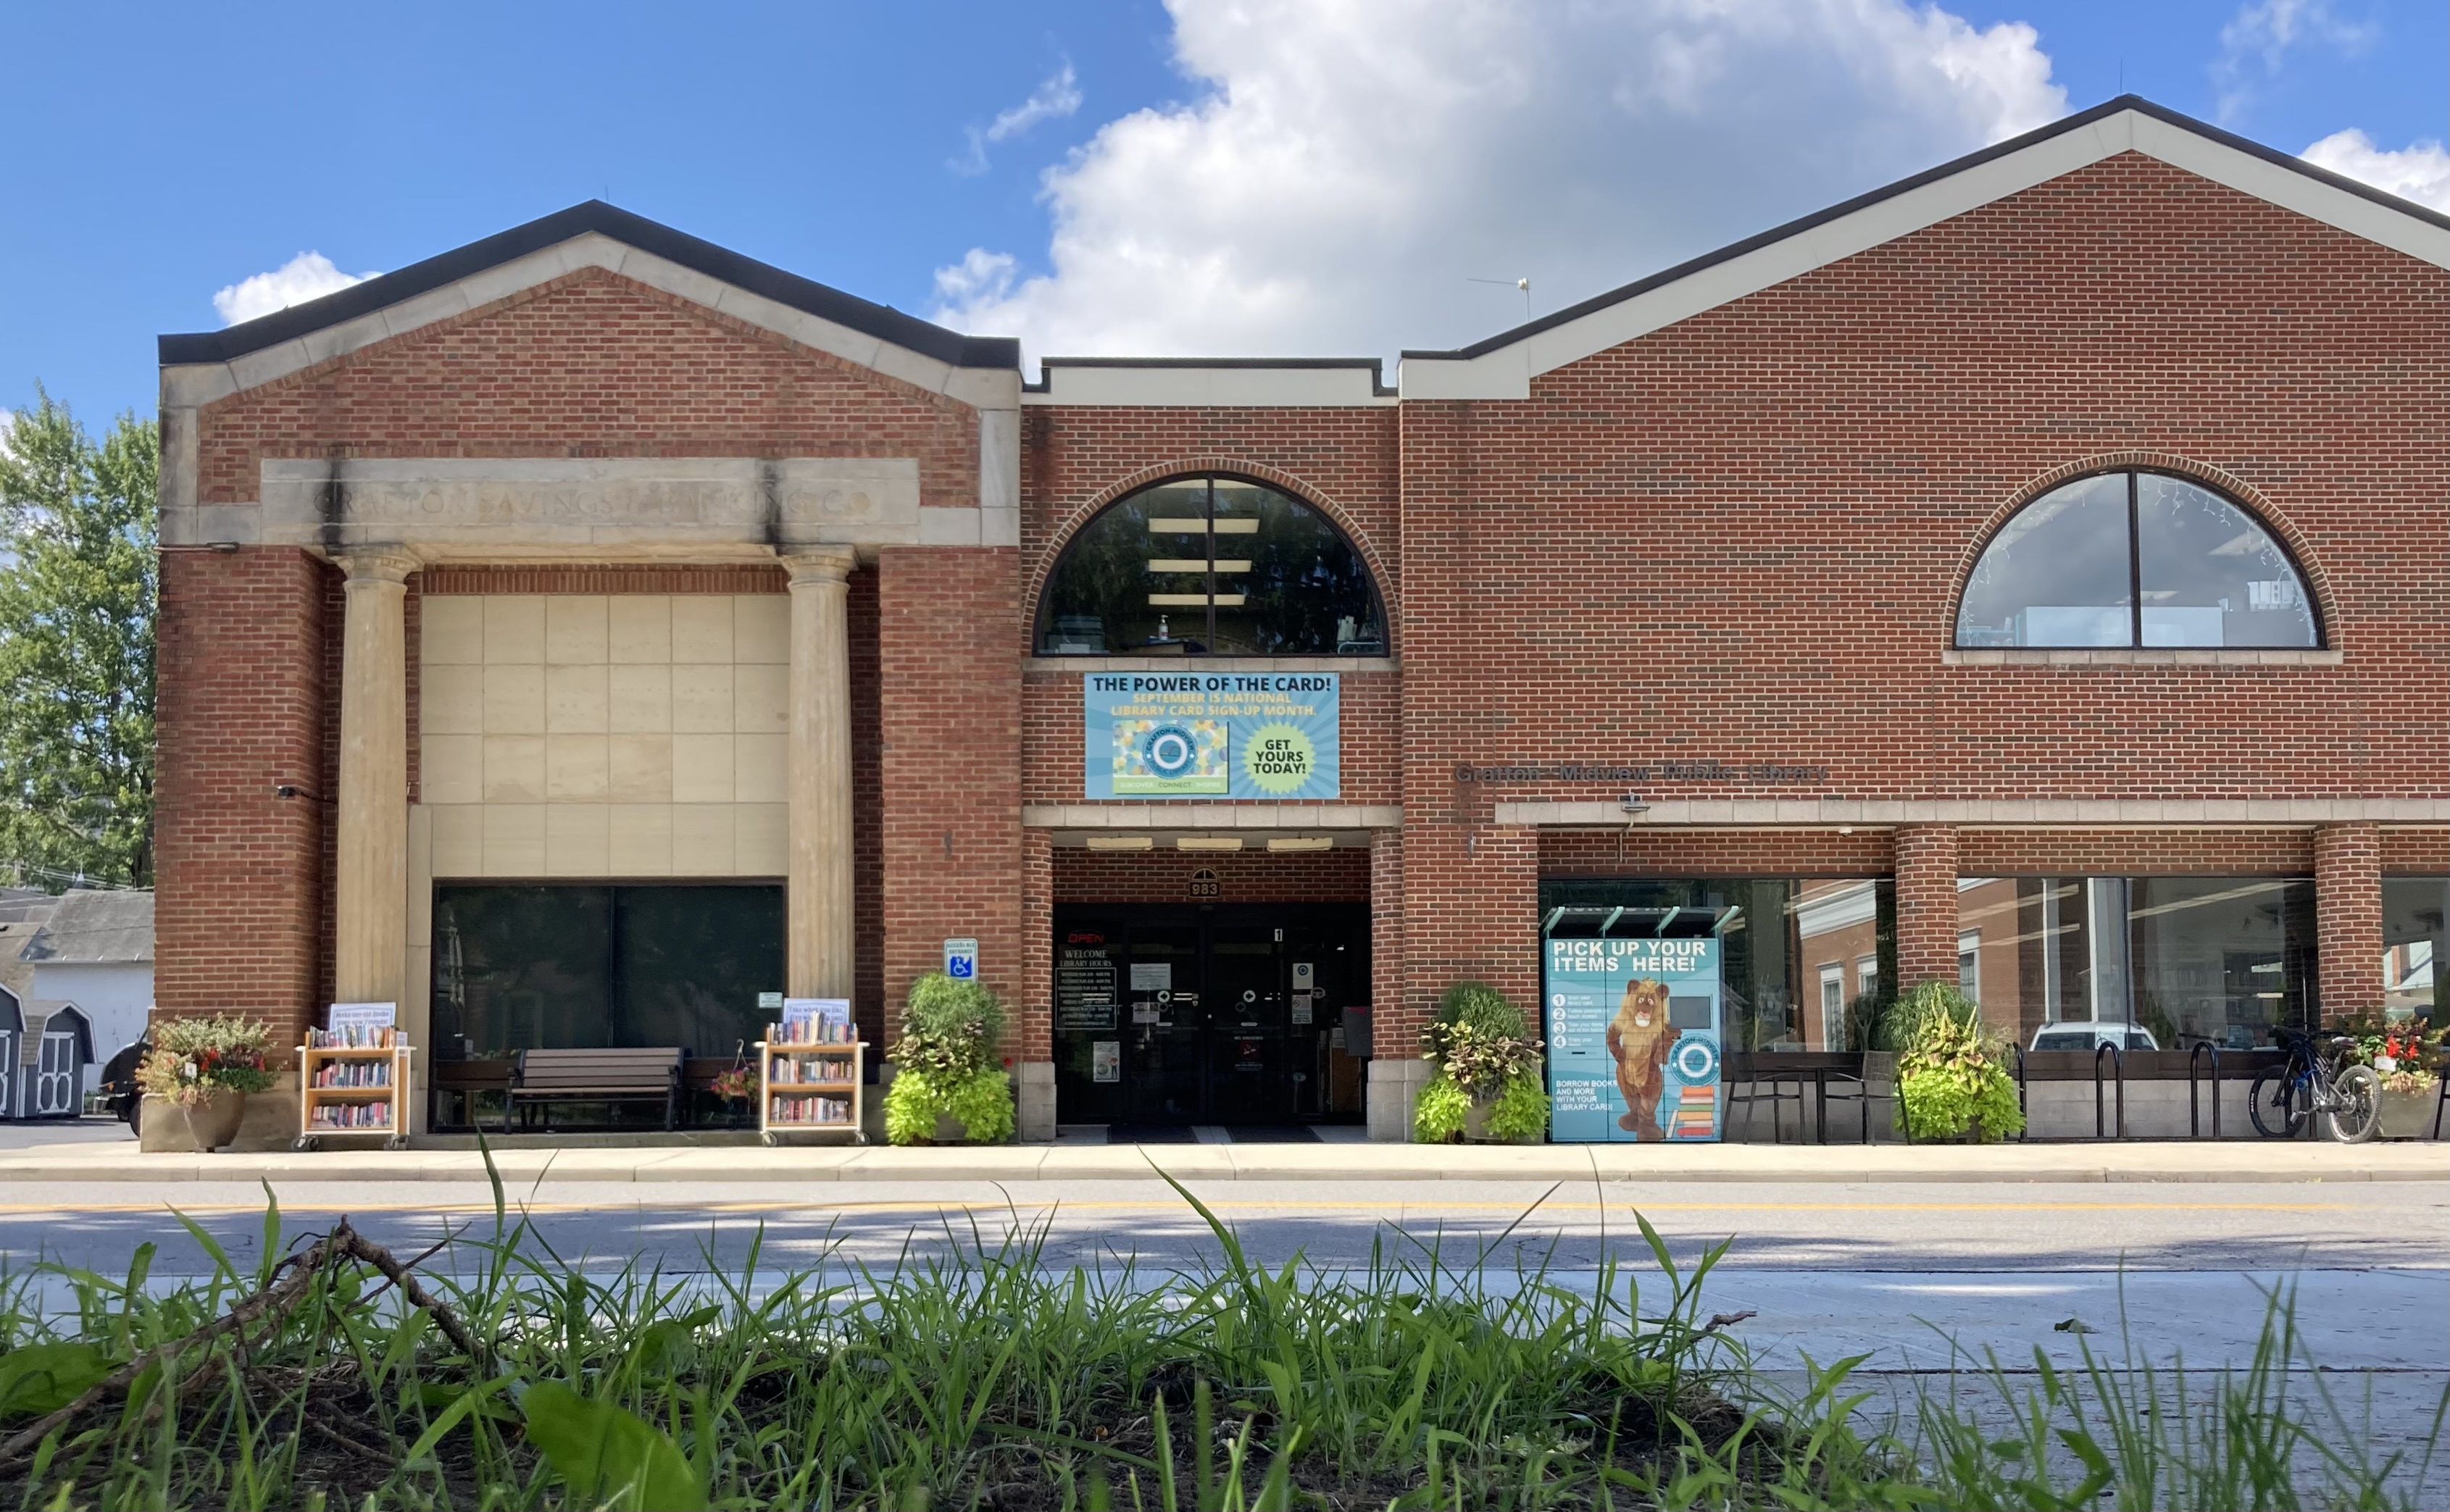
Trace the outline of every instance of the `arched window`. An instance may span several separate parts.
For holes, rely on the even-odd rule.
[[[1200,475],[1160,483],[1119,499],[1084,527],[1066,547],[1041,594],[1035,643],[1040,654],[1385,655],[1386,640],[1381,600],[1358,553],[1320,511],[1274,489],[1228,475]]]
[[[1961,648],[2316,648],[2322,636],[2302,574],[2270,533],[2241,507],[2189,480],[2153,472],[2123,471],[2082,476],[2037,497],[2012,515],[1982,552],[1968,580],[1956,622],[1955,644]]]

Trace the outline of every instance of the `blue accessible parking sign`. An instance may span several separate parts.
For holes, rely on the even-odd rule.
[[[943,942],[943,973],[955,980],[971,980],[976,979],[978,966],[978,940],[974,938],[945,939]]]

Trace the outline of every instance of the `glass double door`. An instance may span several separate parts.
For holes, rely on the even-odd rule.
[[[1208,909],[1060,908],[1056,933],[1056,1042],[1060,1122],[1272,1124],[1309,1121],[1337,1115],[1332,1073],[1344,1006],[1367,1004],[1367,921],[1352,904],[1234,910],[1220,905]]]

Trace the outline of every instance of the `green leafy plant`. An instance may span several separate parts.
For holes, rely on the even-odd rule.
[[[1449,987],[1441,999],[1438,1015],[1422,1032],[1423,1056],[1437,1068],[1415,1102],[1414,1134],[1419,1142],[1449,1142],[1463,1135],[1475,1104],[1484,1111],[1483,1131],[1490,1137],[1510,1142],[1538,1136],[1547,1122],[1547,1099],[1542,1081],[1544,1043],[1532,1036],[1524,1012],[1497,989],[1480,982],[1462,982]]]
[[[528,1386],[519,1402],[529,1439],[540,1448],[576,1504],[592,1508],[642,1509],[696,1507],[708,1504],[706,1486],[692,1464],[671,1439],[632,1413],[610,1402],[590,1400],[560,1382],[541,1381]]]
[[[136,1078],[145,1093],[192,1106],[217,1092],[261,1093],[273,1085],[274,1077],[268,1067],[273,1034],[263,1020],[231,1017],[159,1018],[152,1028],[152,1049],[140,1065]]]
[[[894,1047],[895,1077],[884,1099],[887,1141],[902,1146],[933,1139],[940,1115],[960,1120],[972,1142],[1001,1142],[1013,1136],[1016,1121],[1009,1076],[994,1057],[1009,1019],[1000,998],[976,981],[958,981],[941,973],[928,973],[915,979],[904,1008],[901,1036]]]
[[[2006,1041],[1982,1019],[1978,1006],[1950,983],[1935,981],[1920,984],[1897,1003],[1891,1018],[1899,1048],[1898,1079],[1900,1108],[1909,1134],[1915,1139],[1952,1139],[1970,1135],[1977,1142],[1991,1142],[2021,1134],[2026,1124],[2008,1065],[2010,1052]]]

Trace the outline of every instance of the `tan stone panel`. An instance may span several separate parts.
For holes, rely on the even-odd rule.
[[[639,804],[670,804],[673,795],[672,738],[668,734],[616,734],[610,737],[610,798],[613,803]]]
[[[459,664],[425,665],[420,669],[418,726],[422,732],[448,734],[480,734],[483,729],[483,670],[480,667]]]
[[[541,803],[545,797],[545,742],[541,736],[511,736],[490,735],[483,737],[483,800],[487,804]]]
[[[616,665],[609,667],[609,722],[612,732],[666,733],[672,727],[672,669],[668,665]]]
[[[782,734],[747,733],[734,735],[734,801],[743,804],[784,804],[788,801],[787,777],[788,737]]]
[[[548,803],[603,803],[610,795],[609,737],[599,734],[555,734],[545,737],[544,792]]]
[[[420,602],[420,663],[427,667],[479,664],[483,661],[484,599],[471,595],[424,596]]]
[[[728,876],[736,875],[736,819],[729,804],[680,804],[671,808],[672,874],[695,876]]]
[[[734,727],[734,669],[727,665],[679,665],[672,669],[671,727],[675,732],[729,732]]]
[[[545,730],[549,733],[602,733],[609,729],[608,669],[601,665],[548,666],[544,670]]]
[[[545,869],[548,875],[562,877],[603,877],[608,875],[608,821],[606,805],[598,804],[547,805],[546,811]]]
[[[608,875],[618,877],[651,877],[671,875],[672,868],[672,809],[668,804],[613,804],[606,805],[608,828]]]
[[[542,734],[545,728],[544,670],[542,665],[490,665],[483,669],[483,722],[486,734]]]
[[[740,664],[784,665],[788,661],[789,600],[786,594],[745,594],[731,597],[734,618],[733,662]]]
[[[544,656],[545,601],[541,595],[485,595],[478,600],[483,606],[483,660],[490,665],[541,664]]]
[[[734,737],[729,733],[675,734],[672,738],[672,800],[677,804],[727,804],[733,801],[735,789]]]
[[[613,664],[658,664],[671,661],[671,599],[665,595],[612,595],[608,601],[608,657]]]
[[[545,660],[550,665],[598,665],[608,660],[607,599],[600,595],[556,595],[546,598]]]
[[[482,872],[489,877],[528,877],[545,874],[545,804],[499,804],[483,806]]]
[[[482,737],[477,735],[424,734],[420,741],[420,798],[423,803],[438,804],[475,804],[482,801],[484,777]]]
[[[737,874],[745,876],[784,876],[788,866],[788,811],[787,804],[743,803],[734,805]]]
[[[431,863],[433,877],[439,879],[483,876],[483,808],[474,803],[429,805],[431,832]]]
[[[733,611],[729,595],[675,595],[671,599],[672,659],[674,663],[728,665],[733,661]]]
[[[784,733],[788,729],[788,667],[781,665],[739,665],[732,669],[733,712],[730,727],[741,732]]]

